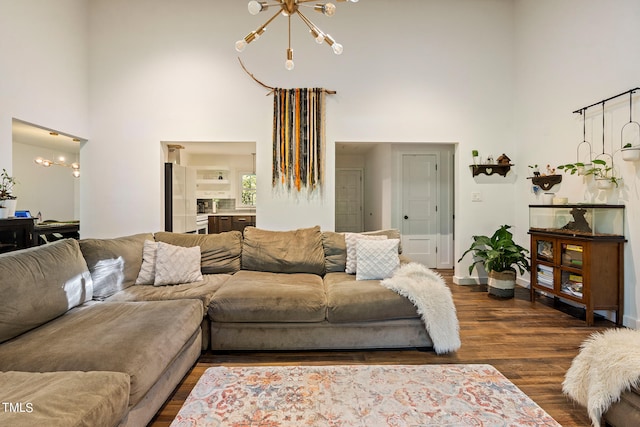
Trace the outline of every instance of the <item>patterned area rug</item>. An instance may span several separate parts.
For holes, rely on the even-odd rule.
[[[320,426],[360,426],[364,427],[393,426],[561,426],[556,421],[491,365],[343,365],[335,366],[217,367],[207,369],[188,397],[171,426],[285,427]]]

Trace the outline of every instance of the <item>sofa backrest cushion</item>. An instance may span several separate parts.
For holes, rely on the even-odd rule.
[[[119,291],[134,285],[142,264],[144,240],[153,240],[153,233],[142,233],[134,235],[109,239],[83,239],[79,241],[82,252],[92,277],[94,285],[94,299],[105,299]]]
[[[92,298],[92,279],[77,241],[72,239],[64,239],[48,244],[32,248],[0,255],[0,343],[10,339],[22,333],[37,327],[63,314],[70,309]]]
[[[326,272],[345,272],[347,260],[345,234],[331,231],[324,231],[322,234],[322,239],[325,256],[325,264]],[[381,230],[372,231],[360,233],[366,235],[378,235],[385,236],[389,239],[400,239],[400,234],[398,229],[385,229]],[[398,251],[402,252],[401,246],[399,246]]]
[[[183,234],[167,232],[159,232],[155,233],[155,241],[162,242],[177,246],[189,247],[200,246],[201,256],[201,274],[234,273],[240,270],[241,264],[242,242],[242,233],[238,231],[230,231],[217,234]]]
[[[242,253],[242,269],[247,270],[281,273],[306,273],[323,275],[325,270],[324,252],[322,242],[322,235],[319,225],[315,227],[288,231],[271,231],[250,227],[244,228],[244,237]]]

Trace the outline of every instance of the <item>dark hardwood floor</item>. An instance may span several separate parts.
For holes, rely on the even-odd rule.
[[[434,352],[411,349],[405,350],[292,352],[240,353],[203,353],[199,360],[149,425],[155,427],[168,426],[175,416],[204,370],[212,366],[334,364],[420,364],[485,363],[493,365],[562,425],[566,427],[582,427],[591,425],[585,409],[574,404],[562,394],[561,385],[565,374],[584,339],[594,332],[614,327],[614,323],[598,318],[593,327],[587,327],[585,322],[579,316],[584,316],[584,310],[568,307],[562,304],[554,304],[553,300],[542,297],[535,303],[529,302],[529,290],[516,286],[516,297],[512,299],[498,299],[488,295],[485,286],[460,286],[452,284],[452,271],[440,271],[452,290],[459,320],[462,346],[455,354],[437,356]]]

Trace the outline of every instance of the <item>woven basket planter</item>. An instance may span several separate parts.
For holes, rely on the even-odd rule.
[[[503,298],[514,298],[514,293],[516,273],[513,271],[505,271],[501,272],[491,271],[488,274],[488,291],[490,295],[492,295]]]

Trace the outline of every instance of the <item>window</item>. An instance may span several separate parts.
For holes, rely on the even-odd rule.
[[[239,196],[240,203],[240,207],[256,207],[256,174],[249,172],[240,173],[240,198]]]

